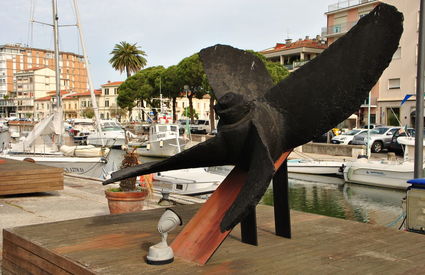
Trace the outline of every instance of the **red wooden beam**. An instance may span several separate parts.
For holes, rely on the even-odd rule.
[[[235,200],[247,178],[247,173],[239,168],[235,167],[206,202],[186,225],[180,233],[174,240],[171,245],[173,249],[175,256],[187,261],[194,262],[202,265],[206,263],[231,231],[220,232],[220,222],[229,208]],[[275,163],[276,171],[289,155],[291,150],[282,154],[280,158]]]

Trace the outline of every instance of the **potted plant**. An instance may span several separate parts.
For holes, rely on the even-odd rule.
[[[121,213],[134,212],[143,210],[144,200],[150,194],[150,190],[151,189],[136,185],[137,177],[125,179],[120,181],[118,188],[111,188],[105,191],[106,198],[108,199],[108,204],[111,214],[117,214]],[[127,151],[122,162],[121,168],[124,168],[138,165],[140,163],[137,154],[133,151],[131,152]]]

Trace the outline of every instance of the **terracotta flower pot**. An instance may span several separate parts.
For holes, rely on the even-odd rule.
[[[142,211],[145,199],[148,194],[147,190],[132,192],[114,192],[106,190],[105,193],[107,200],[108,198],[108,203],[109,209],[111,214],[116,214],[132,212]]]

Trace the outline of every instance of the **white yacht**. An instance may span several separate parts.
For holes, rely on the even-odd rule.
[[[149,140],[136,149],[136,153],[142,156],[155,157],[169,157],[174,155],[188,148],[186,147],[190,145],[189,139],[184,137],[185,136],[180,136],[179,130],[179,126],[176,124],[154,124],[150,126],[149,135]]]
[[[103,146],[115,148],[120,148],[126,144],[126,133],[121,125],[117,121],[113,120],[101,120],[100,123],[101,133],[95,130],[91,132],[87,135],[87,139],[86,141],[88,145]],[[127,135],[133,136],[132,132],[127,132]]]

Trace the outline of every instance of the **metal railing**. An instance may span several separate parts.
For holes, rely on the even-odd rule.
[[[346,0],[344,1],[339,1],[338,3],[332,4],[328,6],[328,12],[336,11],[337,10],[346,8],[354,6],[371,2],[375,2],[378,0]]]

